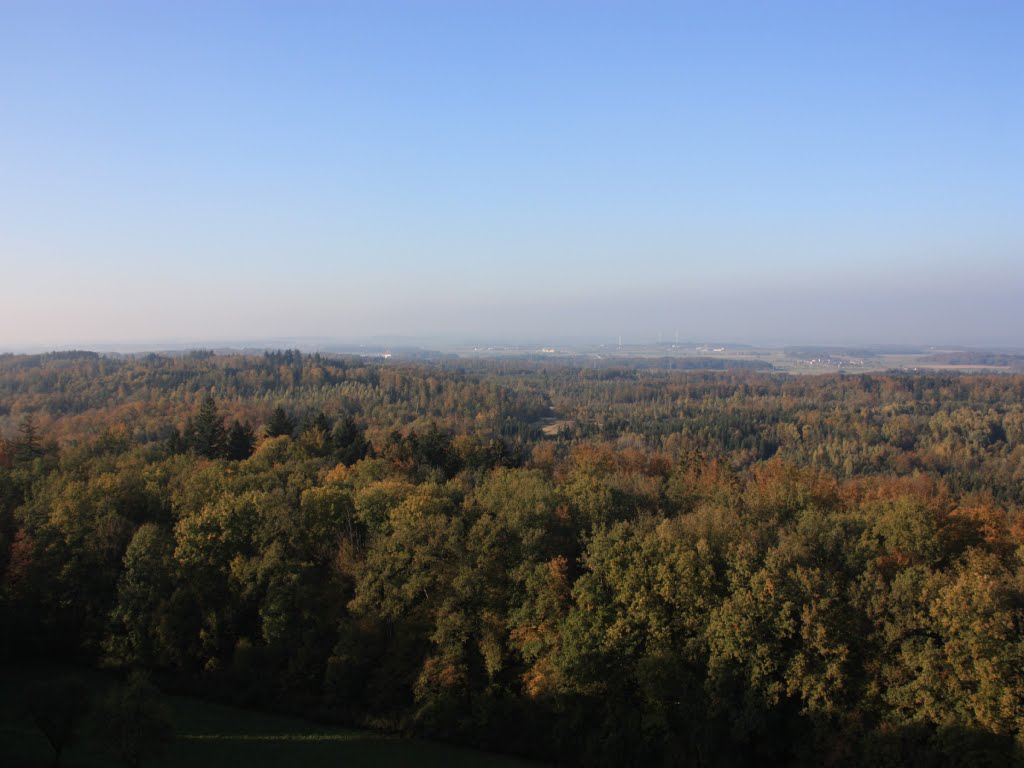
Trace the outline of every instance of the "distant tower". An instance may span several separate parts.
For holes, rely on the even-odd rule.
[[[662,334],[659,330],[658,337],[658,344],[661,345],[662,343]]]
[[[677,329],[675,332],[675,342],[678,346],[679,340],[679,333]]]
[[[618,337],[618,345],[621,349],[622,344],[622,340],[621,333]]]

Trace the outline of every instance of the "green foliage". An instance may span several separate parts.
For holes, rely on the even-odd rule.
[[[755,375],[561,369],[467,362],[428,366],[310,357],[291,351],[251,358],[210,356],[116,360],[93,356],[0,361],[0,385],[19,417],[0,417],[9,435],[30,412],[29,430],[0,445],[0,651],[18,657],[32,653],[137,666],[176,684],[248,705],[280,708],[521,752],[568,764],[846,765],[1011,763],[1024,741],[1024,512],[1024,390],[1018,377],[883,376],[801,379]],[[120,695],[145,715],[143,685]],[[562,425],[558,437],[542,436],[553,406]]]
[[[173,611],[170,604],[175,591],[174,539],[167,530],[153,523],[146,523],[137,529],[125,552],[122,571],[118,585],[116,605],[111,616],[111,627],[108,637],[108,650],[113,660],[123,664],[137,664],[148,667],[164,666],[180,659],[172,626]]]
[[[224,426],[223,419],[218,413],[216,403],[211,395],[207,395],[204,399],[196,416],[187,422],[184,431],[184,440],[186,444],[200,455],[209,458],[219,458],[225,455],[228,445],[228,436]]]
[[[330,439],[334,454],[342,464],[351,465],[366,457],[370,451],[370,446],[363,432],[359,429],[351,415],[346,414],[333,428]]]
[[[248,458],[252,455],[255,444],[255,437],[253,429],[248,422],[242,424],[236,419],[232,424],[227,434],[225,453],[226,458],[235,461],[240,461]]]
[[[288,415],[283,407],[279,405],[272,412],[270,419],[266,425],[265,430],[268,437],[291,436],[295,429],[295,423]]]
[[[30,462],[44,453],[34,418],[30,412],[23,416],[18,428],[18,436],[14,444],[14,459],[19,462],[24,463]]]

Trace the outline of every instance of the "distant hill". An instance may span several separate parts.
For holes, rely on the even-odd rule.
[[[927,355],[921,358],[920,362],[928,364],[1004,366],[1024,369],[1024,354],[1014,353],[1005,353],[981,350],[961,350],[963,351],[946,352]]]

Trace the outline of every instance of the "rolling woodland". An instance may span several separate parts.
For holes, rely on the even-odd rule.
[[[593,368],[525,360],[381,361],[290,352],[108,356],[83,351],[0,357],[0,656],[144,671],[164,690],[574,765],[1008,766],[1024,747],[1024,376],[949,373],[792,376],[754,370],[675,371],[628,365]]]

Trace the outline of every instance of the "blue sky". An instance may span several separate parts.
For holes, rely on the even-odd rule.
[[[26,2],[0,2],[0,287],[0,345],[239,339],[279,336],[360,337],[385,334],[526,338],[680,335],[742,341],[1024,344],[1024,5],[1018,2],[594,2],[503,0],[387,2]]]

